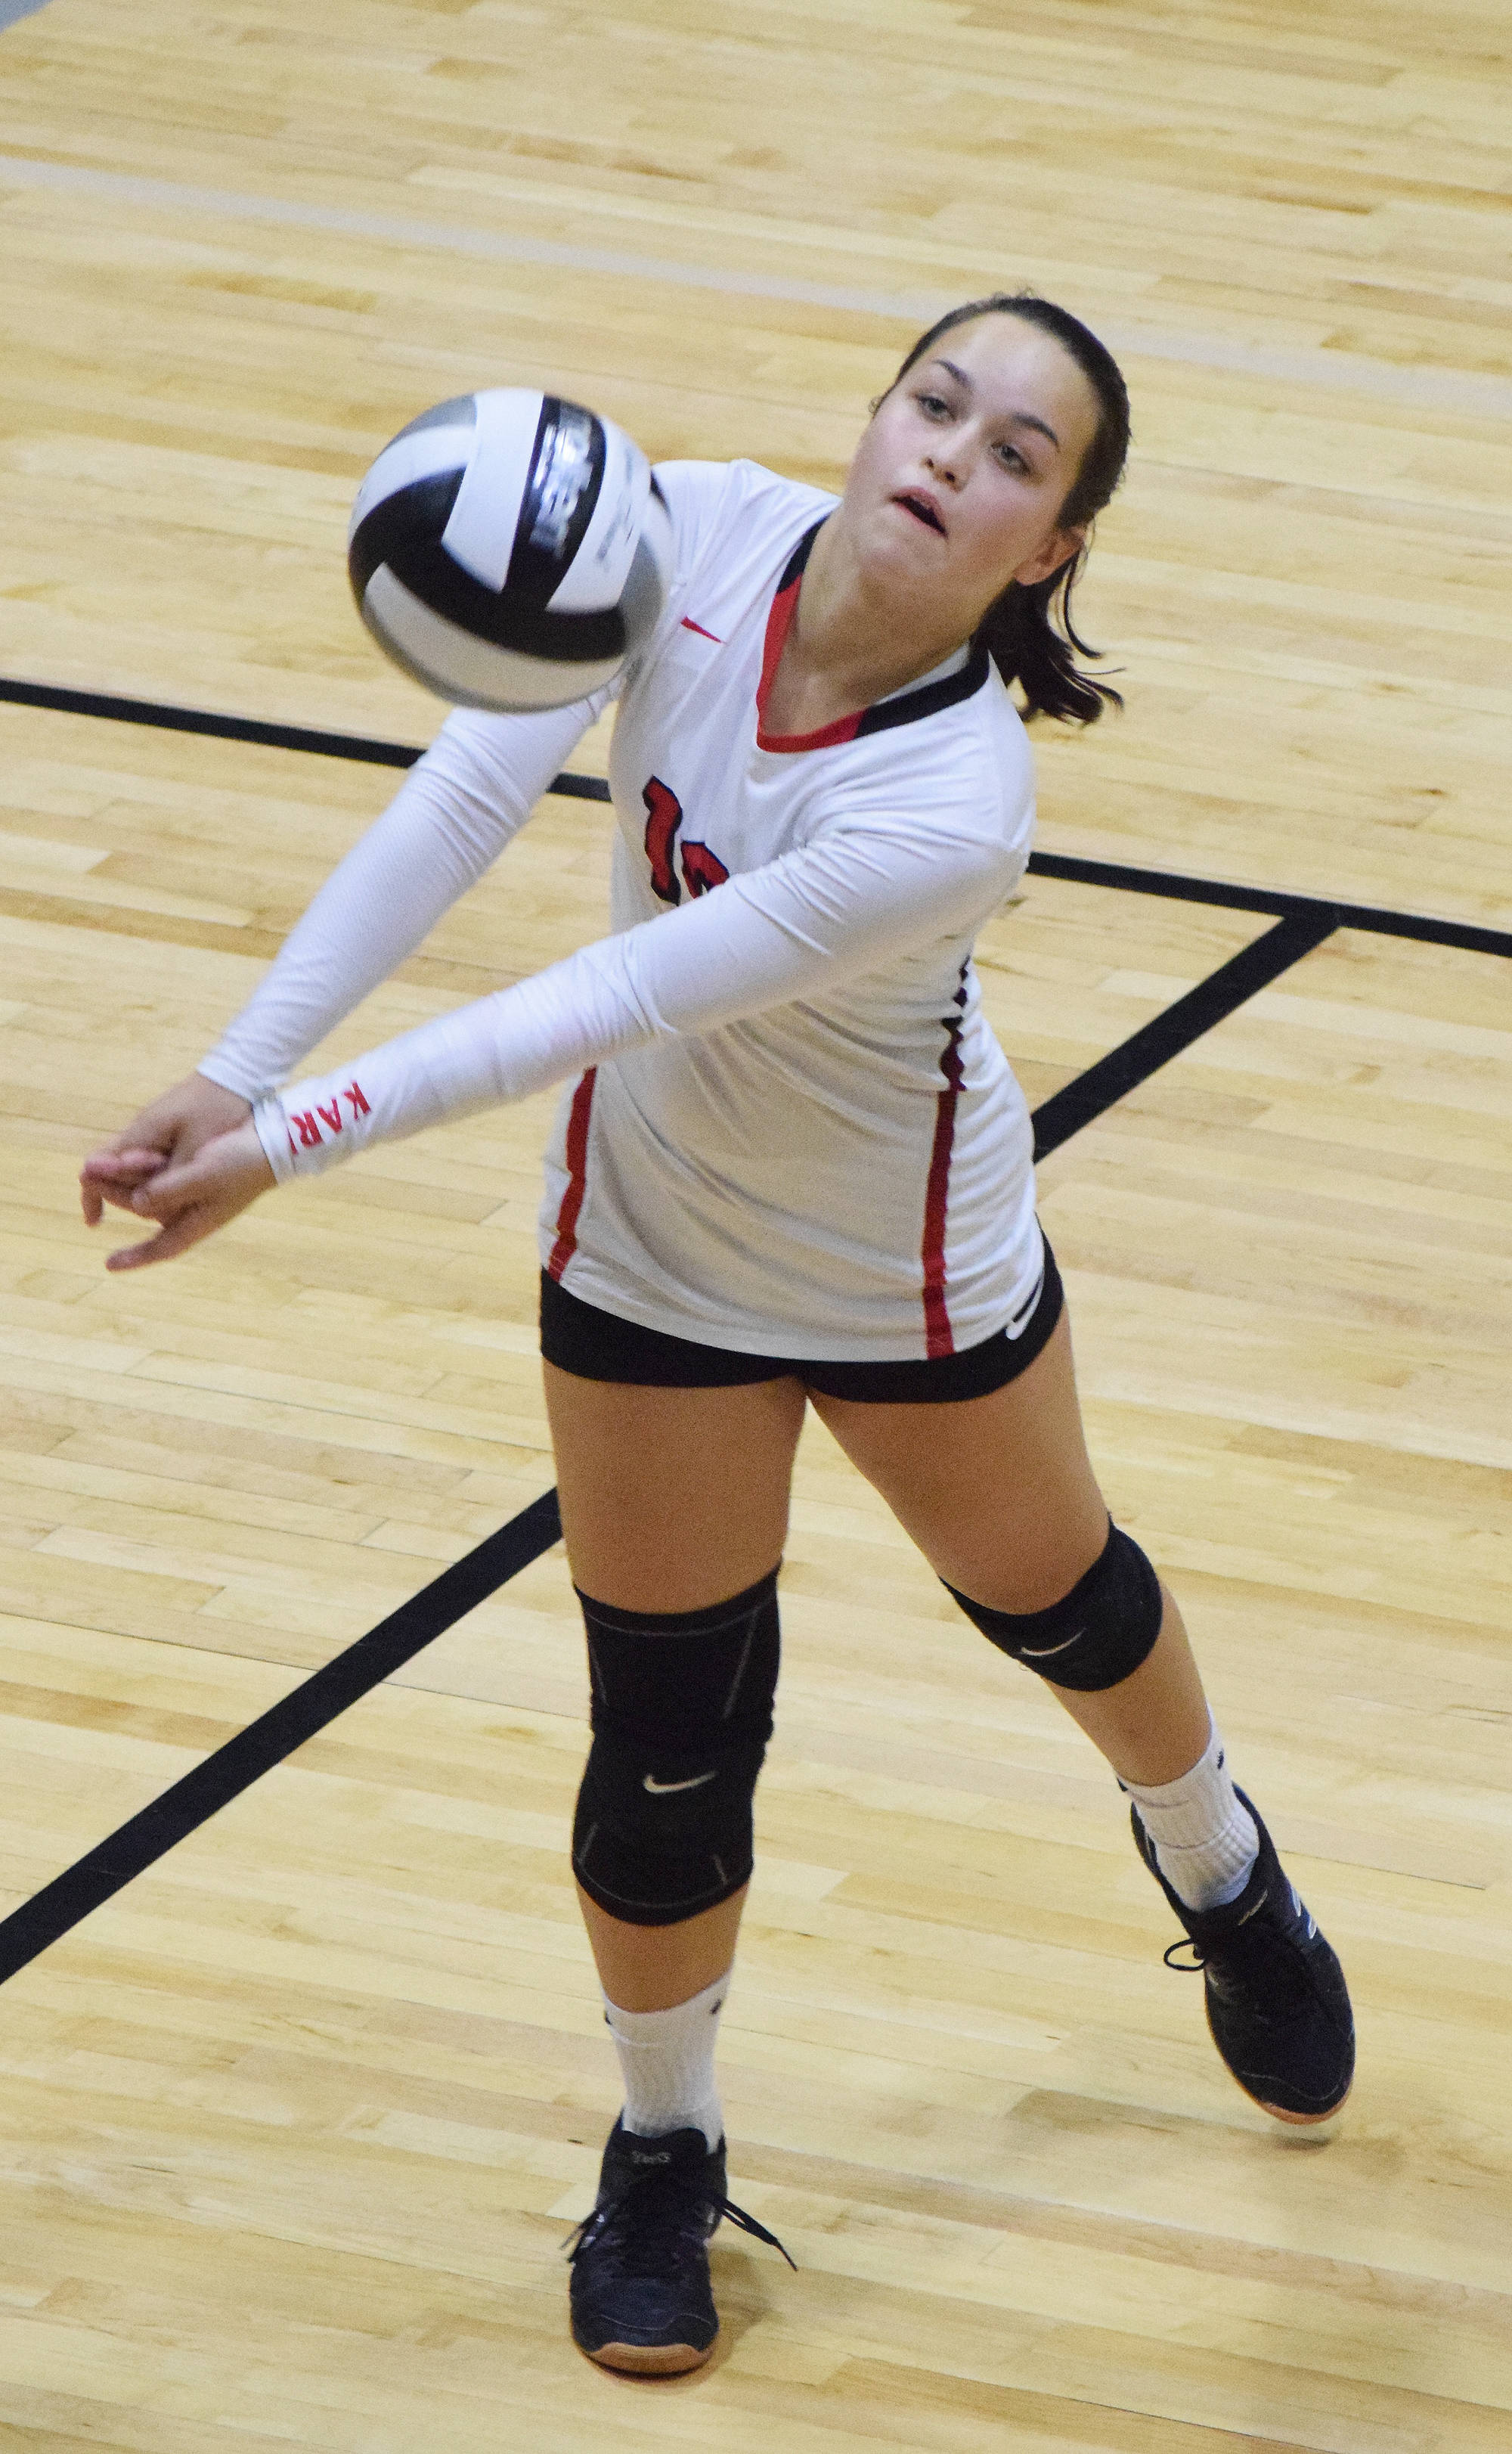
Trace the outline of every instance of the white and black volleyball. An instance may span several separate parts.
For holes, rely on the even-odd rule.
[[[448,701],[493,710],[526,712],[567,704],[612,678],[654,629],[665,600],[670,565],[670,524],[644,454],[621,429],[574,403],[533,390],[499,388],[447,401],[408,424],[380,453],[359,489],[348,531],[348,571],[363,620],[388,654],[413,677]]]

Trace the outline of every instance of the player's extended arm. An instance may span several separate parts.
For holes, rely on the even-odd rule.
[[[996,835],[888,814],[862,815],[756,872],[736,875],[698,900],[593,945],[507,991],[421,1026],[346,1068],[259,1101],[253,1122],[270,1167],[279,1180],[326,1168],[373,1140],[408,1135],[443,1118],[519,1097],[662,1036],[702,1034],[768,1007],[829,994],[911,946],[976,926],[1022,872],[1024,853]]]
[[[735,876],[698,901],[588,947],[515,987],[419,1027],[335,1073],[260,1100],[250,1121],[211,1143],[188,1165],[167,1169],[135,1191],[129,1206],[163,1228],[157,1239],[111,1255],[114,1269],[171,1257],[235,1215],[273,1182],[327,1167],[374,1140],[408,1135],[438,1120],[518,1097],[660,1036],[705,1032],[767,1007],[826,993],[936,935],[969,931],[1011,887],[1024,867],[1024,850],[965,829],[952,835],[901,819],[843,829],[756,872]]]
[[[503,851],[610,694],[607,691],[560,711],[506,718],[454,712],[385,812],[320,890],[245,1008],[200,1068],[158,1097],[84,1162],[80,1196],[86,1220],[97,1224],[106,1203],[141,1212],[135,1195],[166,1169],[180,1169],[248,1118],[254,1102],[420,943],[440,916]],[[162,1258],[198,1237],[181,1234],[172,1245],[133,1248]],[[197,1232],[224,1222],[216,1216]]]

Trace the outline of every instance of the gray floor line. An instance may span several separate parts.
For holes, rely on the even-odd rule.
[[[519,232],[453,225],[281,197],[257,195],[0,154],[0,189],[44,191],[155,211],[305,230],[500,262],[511,262],[809,306],[918,326],[958,300],[961,289],[899,291],[822,283],[724,267],[692,265],[637,252],[541,239]],[[1512,419],[1512,381],[1475,371],[1414,367],[1324,348],[1296,349],[1126,320],[1098,318],[1098,331],[1110,347],[1123,353],[1329,391],[1348,391],[1408,407],[1496,419]],[[785,232],[774,223],[771,241],[782,245]]]

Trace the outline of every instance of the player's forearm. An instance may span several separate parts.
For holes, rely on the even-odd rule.
[[[629,996],[612,939],[586,950],[516,987],[420,1026],[341,1069],[265,1096],[253,1110],[259,1139],[278,1180],[321,1172],[375,1141],[405,1137],[439,1121],[524,1097],[655,1036],[655,1026]]]

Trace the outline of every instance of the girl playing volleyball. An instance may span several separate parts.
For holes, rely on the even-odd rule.
[[[769,1733],[778,1665],[777,1581],[796,1440],[810,1403],[988,1639],[1048,1681],[1130,1795],[1134,1841],[1196,1948],[1216,2047],[1243,2088],[1283,2121],[1323,2121],[1348,2093],[1354,2037],[1343,1976],[1227,1766],[1176,1606],[1140,1548],[1110,1521],[1084,1445],[1062,1282],[1035,1217],[1027,1105],[984,1018],[970,954],[975,934],[1024,873],[1032,824],[1032,765],[1010,682],[1032,712],[1089,722],[1112,694],[1078,670],[1068,600],[1093,519],[1120,482],[1128,440],[1127,392],[1113,358],[1074,316],[1038,297],[999,295],[954,311],[920,339],[868,422],[839,500],[747,463],[662,466],[676,567],[660,627],[616,685],[612,935],[514,988],[423,1026],[330,1076],[280,1089],[291,1067],[400,960],[502,849],[610,694],[528,717],[453,713],[384,816],[333,875],[214,1054],[84,1166],[85,1216],[110,1202],[159,1223],[155,1239],[111,1256],[113,1268],[171,1257],[282,1179],[332,1165],[370,1141],[564,1080],[541,1222],[543,1358],[567,1555],[587,1623],[594,1732],[573,1827],[573,1866],[626,2086],[593,2211],[573,2247],[572,2331],[592,2359],[646,2373],[698,2366],[717,2335],[706,2243],[728,2204],[713,2049],[752,1861],[751,1800]]]

